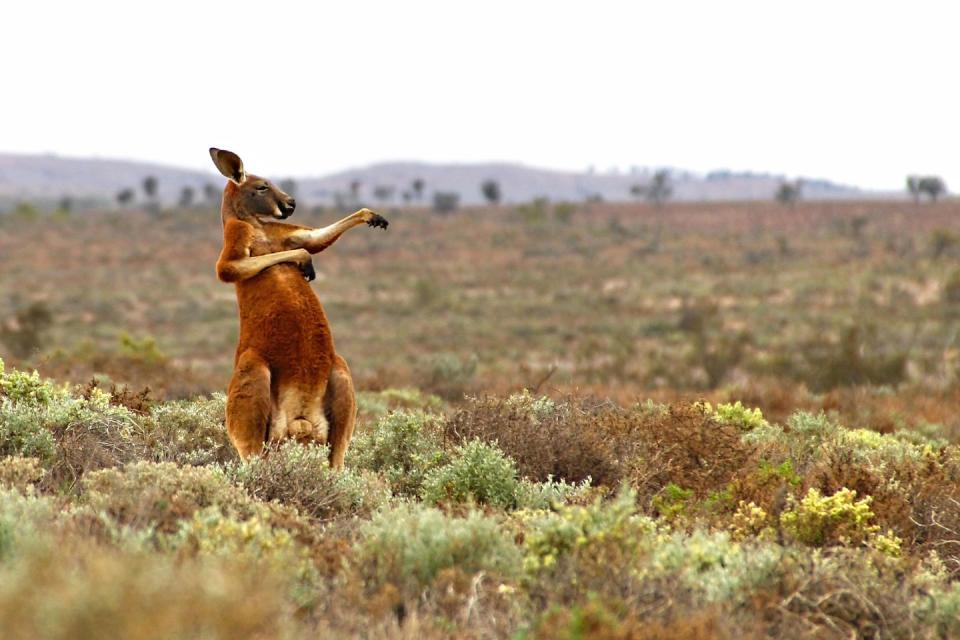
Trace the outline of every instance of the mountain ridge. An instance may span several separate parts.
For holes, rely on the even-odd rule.
[[[519,163],[496,161],[477,163],[439,163],[398,160],[345,169],[328,175],[292,178],[297,186],[297,197],[308,204],[332,204],[338,199],[354,199],[350,183],[359,183],[356,199],[365,203],[386,204],[403,202],[405,192],[412,194],[412,182],[419,177],[425,184],[422,201],[429,203],[434,192],[456,192],[462,204],[478,204],[484,201],[480,186],[485,179],[498,181],[505,203],[524,202],[538,197],[575,201],[598,198],[610,201],[631,201],[630,187],[647,184],[654,169],[643,169],[625,173],[578,172],[543,168]],[[192,187],[196,198],[203,199],[204,188],[221,190],[222,178],[216,173],[144,161],[103,158],[80,158],[46,154],[22,154],[0,153],[0,205],[25,200],[51,203],[65,197],[102,206],[114,204],[117,192],[133,188],[139,200],[143,200],[142,183],[147,176],[157,177],[159,201],[170,204],[177,201],[184,187]],[[705,174],[670,168],[673,185],[673,199],[678,201],[749,200],[770,200],[785,176],[769,173],[719,170]],[[806,179],[803,196],[808,199],[843,199],[869,197],[890,198],[890,193],[865,190],[820,179]]]

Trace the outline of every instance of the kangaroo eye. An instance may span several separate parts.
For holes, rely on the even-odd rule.
[[[264,192],[268,190],[268,187],[265,185],[261,185],[256,187],[256,190],[260,192]]]

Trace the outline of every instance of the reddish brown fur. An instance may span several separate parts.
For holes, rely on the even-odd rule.
[[[330,226],[316,230],[264,218],[268,215],[276,218],[291,214],[294,200],[261,177],[246,175],[236,154],[211,149],[214,162],[230,180],[225,188],[221,213],[224,227],[224,244],[216,269],[221,281],[235,283],[240,319],[240,332],[227,406],[227,427],[232,441],[242,458],[262,452],[265,443],[291,438],[331,444],[330,465],[340,469],[353,431],[356,407],[352,378],[346,361],[336,353],[332,335],[321,303],[304,277],[304,268],[310,264],[310,254],[322,251],[350,227],[365,223],[385,227],[386,221],[365,208]]]

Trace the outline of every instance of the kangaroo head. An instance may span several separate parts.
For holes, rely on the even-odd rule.
[[[295,199],[284,192],[267,179],[246,173],[242,161],[238,155],[230,151],[210,148],[210,155],[216,167],[229,181],[225,187],[222,208],[223,218],[232,217],[249,222],[259,222],[261,218],[285,219],[294,213]]]

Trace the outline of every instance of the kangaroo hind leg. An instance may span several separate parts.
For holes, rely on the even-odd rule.
[[[357,408],[353,383],[349,368],[345,360],[338,355],[335,358],[324,397],[324,411],[329,427],[328,441],[330,445],[330,466],[335,469],[342,469],[345,455],[354,431]]]
[[[256,352],[246,351],[239,357],[229,386],[226,413],[227,431],[242,460],[261,453],[265,442],[271,412],[270,371],[265,361]]]

